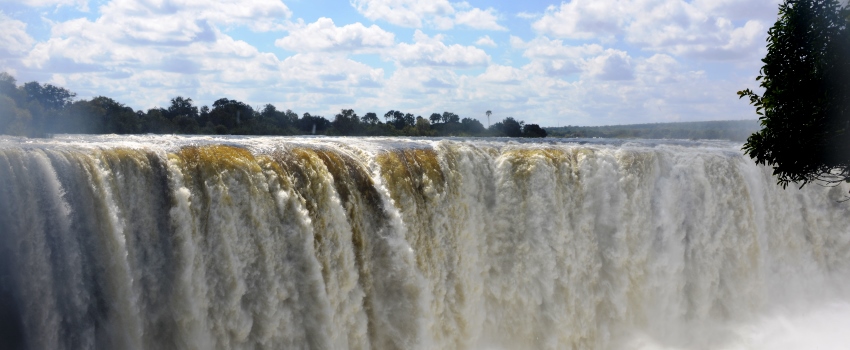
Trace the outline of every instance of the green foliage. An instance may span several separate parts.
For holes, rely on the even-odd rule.
[[[29,125],[32,118],[30,112],[25,109],[18,108],[16,101],[8,96],[0,95],[0,134],[4,134],[20,136],[25,136],[29,134]]]
[[[105,133],[126,134],[145,133],[176,134],[294,135],[303,134],[369,136],[484,136],[488,133],[477,119],[463,118],[453,112],[434,113],[428,118],[396,110],[390,110],[384,114],[385,122],[381,122],[377,114],[371,111],[360,118],[353,109],[343,109],[335,115],[332,122],[323,117],[304,113],[301,119],[293,110],[280,111],[270,103],[256,110],[243,102],[226,98],[217,99],[211,106],[197,107],[191,98],[180,96],[171,99],[168,108],[155,107],[144,111],[134,111],[129,107],[105,96],[99,96],[89,100],[73,101],[76,94],[60,87],[32,82],[17,87],[15,78],[4,72],[0,72],[0,134],[41,137],[53,133],[101,134]],[[523,123],[508,117],[508,124],[521,127]],[[522,132],[511,132],[510,136],[523,136]]]
[[[850,8],[841,6],[836,0],[786,0],[779,8],[779,19],[768,32],[767,52],[757,80],[765,92],[760,96],[749,89],[737,92],[740,98],[747,97],[756,109],[762,129],[750,136],[744,146],[744,151],[758,163],[772,166],[779,183],[784,187],[791,182],[804,184],[818,180],[830,182],[850,181],[850,136],[847,131],[850,126],[850,30],[848,26]]]
[[[460,117],[458,115],[451,112],[446,111],[442,113],[441,119],[443,123],[457,123],[460,121]]]
[[[522,133],[523,137],[538,138],[544,138],[547,136],[547,132],[537,124],[527,124],[523,126]]]
[[[515,120],[513,117],[507,117],[502,121],[494,124],[488,129],[495,135],[500,136],[515,137],[519,137],[523,136],[522,130],[524,122]]]
[[[479,135],[484,133],[485,129],[483,125],[476,119],[470,118],[463,118],[460,123],[461,125],[461,129],[465,135]]]
[[[370,113],[366,113],[361,119],[362,123],[372,125],[379,123],[379,120],[375,112],[368,112]]]
[[[360,124],[360,119],[354,111],[353,109],[342,109],[340,113],[335,115],[335,120],[331,123],[336,133],[340,135],[353,135],[358,133],[361,129]]]

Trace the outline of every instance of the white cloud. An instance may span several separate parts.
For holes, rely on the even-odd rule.
[[[0,28],[4,28],[0,32],[0,63],[4,58],[19,57],[25,54],[32,46],[34,42],[33,38],[28,35],[26,31],[27,25],[23,22],[10,18],[0,10]]]
[[[550,6],[542,18],[532,24],[533,28],[539,33],[565,39],[597,39],[603,42],[623,40],[648,50],[665,52],[676,55],[685,55],[714,60],[728,60],[750,58],[763,44],[766,28],[762,20],[753,19],[738,27],[731,20],[741,18],[740,12],[752,13],[764,11],[772,6],[775,13],[775,0],[755,0],[747,2],[733,2],[729,0],[687,2],[683,0],[574,0],[557,6]]]
[[[524,42],[520,39],[512,36],[511,41],[513,47],[524,49],[523,56],[529,58],[531,62],[523,68],[536,74],[550,76],[555,76],[564,77],[581,73],[586,69],[586,58],[597,56],[605,52],[603,47],[595,44],[587,44],[576,46],[564,45],[563,41],[559,40],[552,40],[545,37],[539,37],[529,42]]]
[[[100,7],[99,16],[67,20],[68,9],[39,11],[45,22],[29,22],[16,14],[0,15],[0,69],[20,72],[22,81],[32,79],[65,86],[83,98],[104,94],[138,109],[167,104],[169,99],[180,94],[205,105],[221,97],[235,98],[252,105],[272,103],[282,108],[328,116],[343,108],[355,108],[359,114],[397,109],[426,116],[433,112],[452,111],[464,117],[475,117],[486,124],[485,110],[493,110],[492,122],[511,116],[544,126],[572,124],[611,124],[679,120],[701,120],[752,117],[752,109],[733,92],[752,85],[767,23],[775,19],[775,0],[619,0],[573,0],[558,4],[541,13],[524,13],[505,19],[494,9],[479,9],[463,2],[395,0],[353,0],[352,5],[372,19],[404,26],[462,30],[436,35],[417,30],[409,42],[399,42],[385,24],[367,25],[359,23],[337,26],[341,19],[321,18],[311,23],[288,20],[293,15],[281,1],[211,3],[198,0],[114,0]],[[504,44],[468,28],[490,30],[529,24],[532,19],[539,36],[523,37],[520,29]],[[350,57],[350,53],[377,53],[385,62],[366,64]],[[52,27],[49,39],[36,41],[26,33],[40,25]],[[288,57],[262,51],[272,44],[296,52]],[[282,30],[280,35],[252,35],[241,29],[257,31]],[[51,1],[52,5],[75,6],[86,1]],[[693,56],[727,61],[709,65]],[[510,60],[527,62],[519,65],[506,63]]]
[[[388,82],[388,87],[403,94],[408,94],[412,93],[416,94],[439,93],[447,89],[455,89],[458,84],[458,75],[452,70],[439,67],[406,67],[396,70],[390,78]]]
[[[308,25],[291,30],[288,36],[275,41],[275,45],[288,50],[300,52],[321,51],[335,51],[360,52],[389,47],[394,44],[394,34],[383,30],[375,25],[366,27],[360,23],[349,24],[342,27],[335,26],[333,20],[323,17]]]
[[[535,13],[524,12],[520,12],[516,14],[516,17],[527,20],[535,19],[541,17],[541,14]]]
[[[522,70],[509,66],[495,64],[487,67],[486,71],[477,77],[479,79],[484,82],[503,84],[517,84],[526,78],[527,74]]]
[[[64,6],[71,6],[76,5],[77,8],[83,11],[88,11],[88,0],[23,0],[19,2],[27,6],[34,7]]]
[[[538,32],[562,38],[587,39],[594,38],[608,38],[621,34],[624,20],[627,15],[625,5],[628,1],[606,0],[574,0],[567,3],[561,3],[560,7],[549,6],[542,18],[531,25]]]
[[[384,79],[384,71],[347,58],[341,55],[330,55],[317,53],[295,54],[283,60],[278,69],[284,81],[293,82],[295,86],[320,87],[331,87],[348,92],[350,88],[377,87],[382,86]]]
[[[290,13],[282,3],[270,1],[249,3],[238,11],[229,9],[233,4],[208,3],[206,9],[199,9],[200,2],[181,7],[145,4],[131,1],[116,1],[102,8],[102,16],[93,21],[83,18],[55,24],[49,40],[36,44],[23,61],[25,67],[51,72],[53,83],[61,83],[84,98],[99,94],[106,94],[136,108],[148,108],[165,103],[173,96],[184,95],[207,103],[224,96],[257,103],[293,103],[315,103],[311,108],[325,108],[333,96],[347,96],[383,85],[385,72],[333,53],[297,54],[282,60],[247,43],[222,32],[218,26],[253,25],[260,21],[278,26],[280,16],[286,17]],[[301,35],[301,43],[309,42],[315,50],[327,51],[344,50],[354,47],[392,47],[393,35],[373,26],[368,28],[358,24],[336,28],[330,20],[321,20],[291,32],[289,39]],[[225,18],[216,11],[231,11],[232,18]],[[309,34],[315,34],[324,39],[306,40]],[[246,19],[252,16],[256,22],[250,24]]]
[[[488,36],[490,35],[486,35],[484,36],[479,38],[475,43],[476,45],[481,46],[486,46],[495,47],[498,45]]]
[[[407,27],[418,28],[422,27],[422,23],[431,17],[436,16],[444,16],[454,13],[454,9],[450,3],[446,0],[423,1],[413,0],[351,0],[351,4],[359,12],[371,20],[382,20],[398,26]]]
[[[415,31],[413,44],[404,43],[400,43],[391,55],[399,63],[404,66],[440,66],[463,67],[482,66],[488,63],[490,58],[483,50],[472,46],[462,46],[457,44],[447,45],[442,42],[443,37],[440,35],[430,37],[418,30]]]
[[[152,2],[140,0],[114,0],[101,7],[102,17],[97,21],[119,21],[124,22],[114,24],[119,28],[121,23],[128,28],[123,30],[129,34],[135,31],[141,31],[150,35],[173,35],[184,36],[190,33],[197,33],[201,27],[198,23],[206,22],[212,25],[239,26],[246,26],[256,31],[283,30],[282,20],[291,17],[291,12],[285,4],[278,0],[228,0],[222,1],[184,0],[179,3],[163,2]]]
[[[607,49],[604,54],[594,57],[586,61],[585,68],[589,76],[602,80],[630,80],[634,78],[634,74],[631,61],[631,57],[626,52],[612,49]]]
[[[426,24],[440,30],[447,30],[452,28],[456,25],[463,25],[474,29],[489,30],[506,30],[508,29],[498,24],[498,15],[494,9],[490,8],[484,10],[472,7],[468,2],[450,3],[446,0],[421,1],[417,0],[351,0],[351,5],[359,12],[367,18],[374,21],[381,20],[399,26],[413,28],[421,28]]]
[[[497,17],[495,14],[495,10],[491,9],[483,10],[476,8],[474,8],[468,11],[460,11],[455,16],[455,24],[464,25],[474,29],[496,30],[505,31],[508,29],[497,23]]]

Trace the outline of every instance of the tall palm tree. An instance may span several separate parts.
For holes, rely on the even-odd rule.
[[[493,113],[489,110],[487,110],[485,114],[487,115],[488,121],[488,130],[490,126],[490,115]]]

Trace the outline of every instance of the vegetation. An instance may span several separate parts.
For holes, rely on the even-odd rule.
[[[737,92],[741,98],[748,97],[760,118],[761,130],[749,137],[744,147],[745,152],[758,163],[772,166],[779,183],[784,187],[793,182],[803,185],[815,181],[824,181],[828,183],[850,182],[850,109],[850,30],[848,24],[850,9],[835,0],[787,0],[779,6],[779,19],[768,32],[767,52],[757,80],[765,92],[760,96],[749,89]]]
[[[102,134],[106,133],[125,134],[153,133],[164,134],[302,135],[306,134],[376,136],[481,136],[546,137],[546,131],[535,124],[526,124],[509,117],[487,129],[476,119],[463,117],[451,112],[433,113],[427,118],[392,109],[383,115],[384,123],[374,111],[358,116],[353,109],[343,109],[330,120],[306,112],[301,116],[289,109],[282,111],[268,103],[258,111],[241,101],[222,98],[214,101],[211,108],[207,106],[197,107],[192,99],[180,96],[173,98],[167,108],[152,108],[145,111],[137,111],[111,98],[100,96],[87,100],[74,100],[76,94],[61,87],[33,82],[18,86],[14,77],[4,72],[0,74],[0,134],[39,137],[59,133]]]
[[[666,123],[623,125],[586,127],[572,126],[547,128],[549,136],[558,137],[570,137],[591,138],[595,137],[606,138],[634,138],[657,139],[721,139],[744,142],[748,136],[759,129],[758,120],[738,120],[736,121],[716,121],[694,122]]]

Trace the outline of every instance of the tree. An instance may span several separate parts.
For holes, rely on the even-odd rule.
[[[6,95],[0,95],[0,134],[6,134],[11,135],[24,136],[29,133],[28,127],[31,120],[31,116],[29,111],[17,107],[15,101]]]
[[[396,129],[401,130],[406,126],[410,125],[411,127],[415,123],[415,119],[412,114],[408,113],[407,115],[400,111],[391,110],[384,115],[386,119],[388,114],[390,119],[391,117],[393,122],[391,122]]]
[[[537,124],[527,124],[523,126],[523,132],[522,130],[523,137],[538,138],[546,138],[547,134],[546,130],[542,128]]]
[[[26,93],[28,101],[36,100],[46,109],[51,110],[60,110],[71,104],[76,94],[66,89],[49,84],[40,85],[38,82],[29,82],[23,85],[23,88]]]
[[[241,134],[237,129],[245,130],[242,124],[250,123],[254,112],[252,107],[242,102],[235,100],[230,100],[226,98],[222,98],[213,102],[213,108],[209,114],[209,118],[213,125],[223,125],[229,133]]]
[[[177,96],[179,97],[172,98],[170,107],[167,110],[166,117],[170,119],[174,119],[178,116],[183,115],[195,119],[199,117],[199,113],[197,107],[193,105],[191,98],[184,98],[181,96]]]
[[[363,116],[361,118],[362,123],[372,125],[376,124],[380,121],[379,120],[377,116],[376,113],[372,112],[368,112]]]
[[[333,120],[332,125],[336,132],[342,135],[351,135],[357,133],[359,126],[360,119],[354,111],[353,109],[342,109],[340,113],[335,115],[334,122]]]
[[[472,135],[476,135],[480,134],[484,132],[484,128],[482,124],[476,119],[470,118],[463,118],[460,122],[462,131],[467,134]]]
[[[415,128],[419,136],[430,136],[433,134],[432,133],[429,120],[420,116],[416,118]]]
[[[503,121],[493,124],[490,128],[490,130],[508,137],[522,137],[522,127],[524,123],[520,121],[516,121],[513,117],[506,117]]]
[[[19,96],[19,92],[16,83],[16,79],[11,75],[6,72],[0,72],[0,95],[5,95],[14,100],[20,104],[24,101],[22,100],[16,100]]]
[[[460,121],[460,117],[456,114],[452,113],[453,112],[444,111],[442,115],[442,119],[443,123],[457,123]]]
[[[488,119],[488,128],[490,125],[490,117],[492,113],[490,110],[487,110],[485,113]]]
[[[749,137],[743,149],[757,163],[772,166],[779,184],[785,187],[791,182],[805,184],[815,181],[834,183],[850,180],[850,108],[850,31],[848,27],[850,8],[840,6],[837,0],[786,0],[779,8],[779,19],[768,31],[767,53],[757,79],[765,92],[760,96],[749,89],[737,92],[740,98],[747,97],[756,109],[762,129]]]
[[[324,134],[327,129],[331,126],[331,122],[325,118],[321,116],[313,116],[309,113],[305,112],[302,117],[297,123],[297,128],[305,134],[312,134],[314,130],[316,134]]]
[[[433,124],[440,123],[442,120],[442,115],[438,113],[432,113],[429,118],[431,124]]]

